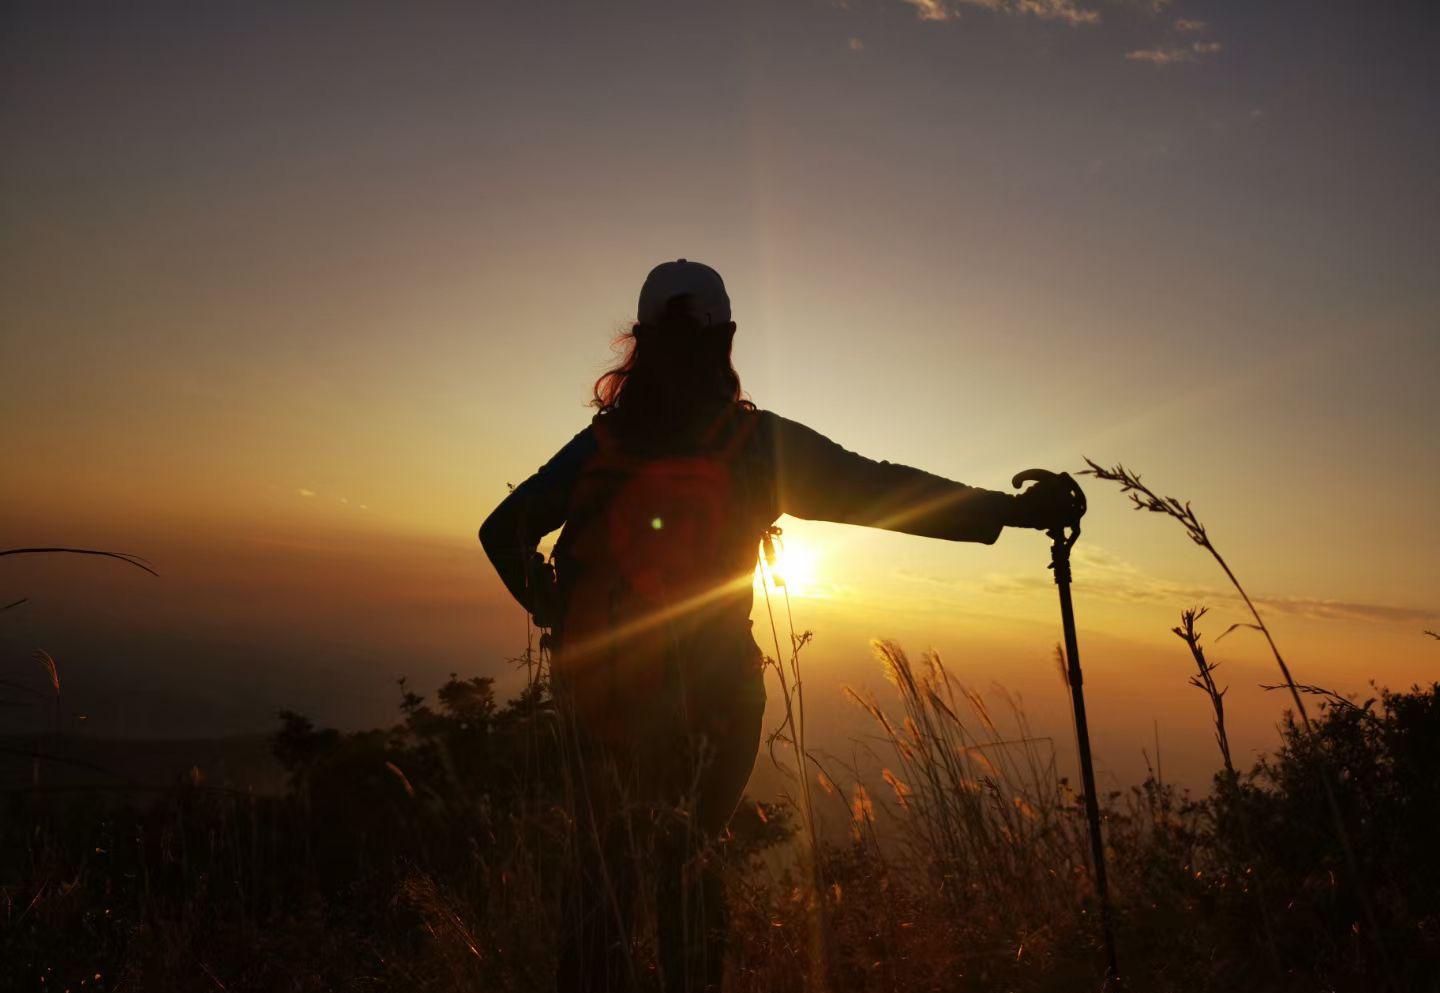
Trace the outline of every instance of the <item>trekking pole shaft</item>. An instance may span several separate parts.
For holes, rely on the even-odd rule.
[[[1108,894],[1107,871],[1099,805],[1089,738],[1070,581],[1069,544],[1061,537],[1055,537],[1052,549],[1052,565],[1059,595],[1067,666],[1067,679],[1071,691],[1078,751],[1091,847],[1092,865],[1100,912],[1102,933],[1107,957],[1108,979],[1118,980],[1119,975],[1113,930],[1112,914]]]

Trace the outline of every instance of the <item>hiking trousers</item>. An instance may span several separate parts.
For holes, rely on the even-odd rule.
[[[635,910],[642,864],[650,865],[654,877],[659,961],[666,993],[718,993],[721,987],[728,923],[716,843],[722,836],[747,784],[759,746],[764,706],[763,682],[758,671],[733,696],[707,708],[703,731],[679,724],[639,731],[634,740],[620,743],[591,740],[579,727],[575,732],[577,863],[564,900],[557,975],[557,993],[628,993],[647,986],[631,953]]]

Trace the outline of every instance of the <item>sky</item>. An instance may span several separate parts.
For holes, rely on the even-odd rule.
[[[1440,535],[1431,514],[1440,477],[1433,384],[1440,357],[1440,129],[1440,11],[1422,2],[1213,0],[792,0],[788,2],[103,4],[5,3],[0,27],[0,546],[81,545],[145,554],[161,577],[91,560],[0,559],[0,600],[29,599],[0,617],[0,664],[14,680],[40,681],[36,648],[57,658],[68,705],[96,733],[155,736],[262,731],[282,706],[346,727],[391,719],[398,675],[424,690],[456,670],[515,686],[527,629],[473,539],[488,510],[588,421],[587,397],[651,265],[678,256],[706,261],[725,275],[739,328],[734,359],[751,398],[858,451],[998,490],[1021,468],[1125,462],[1160,491],[1190,500],[1272,626],[1299,679],[1361,694],[1440,677]],[[809,575],[791,586],[795,625],[817,633],[806,659],[812,734],[839,751],[865,725],[839,688],[886,690],[868,646],[875,637],[938,651],[968,685],[1020,692],[1033,722],[1062,740],[1069,730],[1052,654],[1060,632],[1044,536],[1019,532],[988,548],[783,519],[787,546]],[[1111,484],[1089,481],[1091,511],[1075,554],[1075,596],[1101,777],[1133,782],[1158,749],[1179,779],[1201,786],[1217,763],[1204,699],[1188,685],[1189,655],[1169,630],[1182,608],[1203,604],[1240,758],[1271,748],[1284,700],[1258,686],[1279,676],[1252,632],[1213,639],[1243,616],[1220,571],[1170,520],[1132,512]],[[2,726],[26,729],[36,716],[7,707]]]

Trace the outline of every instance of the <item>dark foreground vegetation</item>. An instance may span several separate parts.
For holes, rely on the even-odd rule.
[[[0,795],[0,990],[307,991],[527,991],[551,988],[561,893],[578,849],[566,721],[549,699],[542,661],[529,654],[528,690],[500,706],[488,678],[450,679],[431,703],[403,687],[398,724],[356,734],[318,728],[300,714],[284,713],[270,744],[288,776],[283,791],[263,796],[191,775],[163,790],[58,787],[44,778]],[[724,867],[733,915],[727,990],[1077,993],[1102,989],[1097,900],[1091,885],[1083,801],[1060,772],[1048,740],[1032,735],[1019,708],[961,687],[934,654],[914,662],[895,644],[876,646],[896,696],[885,700],[851,694],[880,730],[864,773],[806,749],[800,659],[807,632],[775,666],[786,716],[760,761],[780,765],[790,783],[777,803],[743,801],[725,840],[710,856]],[[1138,509],[1173,520],[1224,573],[1253,622],[1270,649],[1292,705],[1273,754],[1249,770],[1236,769],[1226,737],[1224,695],[1200,638],[1203,609],[1183,611],[1177,628],[1214,717],[1218,772],[1206,797],[1193,799],[1158,777],[1101,798],[1124,991],[1139,993],[1246,991],[1440,992],[1440,683],[1357,701],[1297,682],[1259,612],[1188,503],[1155,493],[1129,470],[1090,463],[1089,476],[1118,485]],[[632,937],[637,974],[658,989],[653,920]],[[634,856],[643,874],[651,864],[645,830],[636,830]],[[60,681],[52,658],[42,653],[57,699]]]
[[[575,847],[560,723],[540,680],[517,699],[498,706],[487,679],[450,680],[431,703],[406,690],[395,727],[344,734],[286,713],[272,744],[290,779],[283,796],[246,795],[193,776],[163,792],[14,790],[5,795],[0,831],[0,988],[7,990],[545,990],[553,961],[559,887]],[[957,685],[934,656],[914,663],[893,645],[880,650],[899,700],[856,699],[881,723],[885,768],[877,782],[861,785],[819,759],[811,765],[818,815],[831,824],[814,876],[803,867],[800,816],[790,805],[744,802],[723,851],[734,912],[730,990],[1097,990],[1100,981],[1081,805],[1047,752],[1023,734],[1023,715],[992,716],[989,702]],[[1209,796],[1196,801],[1155,780],[1105,798],[1107,839],[1127,990],[1434,990],[1440,963],[1440,684],[1359,703],[1324,697],[1308,734],[1290,720],[1274,755],[1243,775],[1220,771]],[[653,935],[637,934],[634,954],[642,972],[654,973]],[[1346,823],[1350,851],[1338,840],[1322,783],[1328,783]]]

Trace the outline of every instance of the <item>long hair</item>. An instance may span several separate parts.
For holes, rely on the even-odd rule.
[[[617,337],[614,345],[620,360],[595,381],[591,405],[610,418],[623,433],[654,437],[681,434],[736,406],[754,408],[743,391],[731,359],[734,324],[708,326],[674,309],[656,324],[637,323]]]

